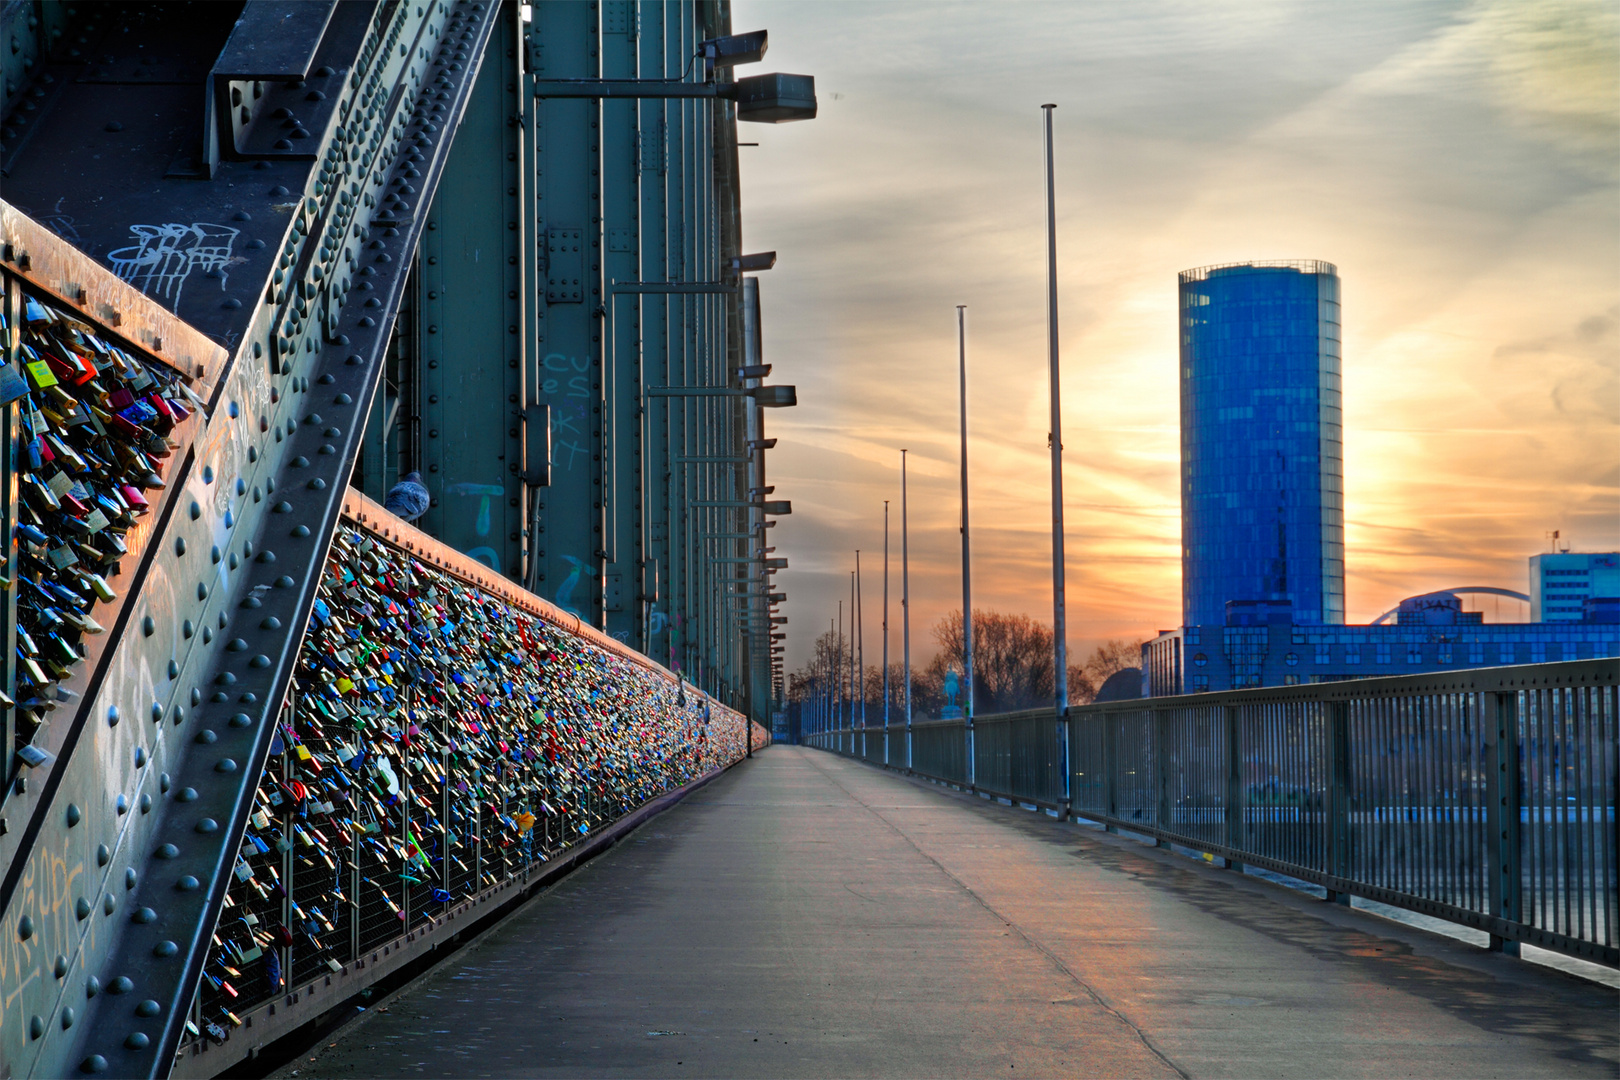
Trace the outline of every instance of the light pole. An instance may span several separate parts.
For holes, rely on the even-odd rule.
[[[890,532],[889,517],[889,500],[884,500],[884,546],[883,569],[882,638],[882,670],[884,763],[891,765],[889,726],[891,722],[890,713],[891,693],[889,677],[889,539]]]
[[[844,665],[843,650],[843,602],[841,599],[838,603],[838,614],[837,633],[834,639],[834,685],[835,689],[834,708],[834,731],[843,726],[843,713],[844,709],[843,696]]]
[[[850,619],[851,635],[849,649],[849,668],[850,672],[849,693],[849,715],[847,727],[850,731],[849,750],[854,753],[855,703],[856,684],[854,674],[855,665],[856,581],[856,572],[852,570],[851,575]]]
[[[906,478],[907,450],[902,447],[901,474],[902,559],[902,587],[903,679],[905,735],[905,767],[909,770],[913,767],[912,710],[912,691],[909,646],[909,578],[907,493]]]
[[[1052,114],[1055,104],[1044,104],[1042,108],[1044,113],[1048,279],[1047,299],[1048,320],[1051,473],[1052,477],[1055,704],[1057,719],[1057,758],[1062,778],[1061,797],[1066,813],[1069,802],[1068,732],[1069,708],[1066,663],[1066,601],[1062,472],[1062,454],[1056,241]]]
[[[975,762],[973,640],[973,615],[971,601],[971,576],[968,473],[968,453],[966,392],[965,319],[966,305],[958,305],[960,429],[960,469],[964,658],[964,679],[963,683],[966,779],[970,790],[975,786],[976,777]]]
[[[867,714],[864,678],[864,626],[861,583],[860,576],[860,550],[856,549],[856,568],[855,572],[856,588],[856,649],[857,659],[856,666],[860,697],[860,719],[861,735],[860,756],[864,761],[867,756]]]

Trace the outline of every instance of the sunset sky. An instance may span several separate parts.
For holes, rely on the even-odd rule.
[[[769,413],[771,483],[795,508],[772,532],[778,555],[787,555],[788,668],[798,667],[848,591],[854,548],[862,549],[868,663],[878,661],[883,499],[893,500],[893,639],[898,650],[899,447],[911,448],[910,522],[914,660],[934,652],[927,627],[960,604],[954,304],[967,303],[975,605],[1051,618],[1040,103],[1055,101],[1070,645],[1081,653],[1106,636],[1146,636],[1180,621],[1176,272],[1208,263],[1302,257],[1335,262],[1343,282],[1348,621],[1365,623],[1409,594],[1460,584],[1526,588],[1527,560],[1556,528],[1576,551],[1620,547],[1620,21],[1615,4],[1571,3],[801,3],[737,0],[735,29],[770,29],[768,69],[815,75],[821,114],[811,123],[741,126],[743,165],[745,250],[778,250],[779,264],[762,278],[766,359],[798,392],[800,407]]]

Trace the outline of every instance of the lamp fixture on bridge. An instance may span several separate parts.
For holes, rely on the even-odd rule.
[[[777,438],[761,439],[749,440],[746,444],[747,449],[751,452],[774,448],[777,443]]]
[[[772,366],[767,364],[737,368],[737,375],[738,379],[763,378],[771,374]]]
[[[733,256],[728,261],[729,268],[734,273],[760,272],[774,268],[778,253],[774,251]]]
[[[772,408],[783,407],[792,407],[797,405],[795,385],[778,384],[767,386],[757,386],[744,391],[748,396],[753,397],[759,406]]]
[[[722,68],[729,68],[742,64],[761,62],[768,50],[768,30],[761,30],[747,33],[722,36],[704,40],[699,44],[698,53],[705,60],[705,82],[713,82],[715,70]]]

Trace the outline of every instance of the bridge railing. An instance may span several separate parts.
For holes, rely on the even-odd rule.
[[[905,725],[890,726],[886,761],[882,728],[811,734],[805,741],[939,781],[1039,806],[1221,857],[1230,865],[1250,864],[1318,884],[1338,903],[1356,895],[1453,921],[1489,933],[1492,947],[1516,950],[1521,942],[1620,967],[1620,897],[1616,823],[1617,729],[1620,725],[1620,661],[1603,659],[1118,702],[1072,709],[1067,726],[1049,709],[975,719],[973,776],[965,771],[966,730],[963,720],[914,722],[908,762]]]
[[[489,902],[509,900],[550,863],[568,858],[605,826],[658,797],[741,759],[751,736],[757,748],[769,742],[766,730],[677,680],[666,670],[397,519],[357,492],[350,491],[257,792],[174,1074],[210,1076],[432,952],[480,916]]]

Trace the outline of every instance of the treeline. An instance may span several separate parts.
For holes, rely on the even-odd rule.
[[[977,715],[1014,711],[1050,705],[1055,697],[1053,636],[1051,627],[1028,616],[976,609],[974,615],[974,656]],[[864,700],[869,724],[881,723],[883,712],[883,677],[880,639],[875,644],[877,663],[872,663],[875,643],[867,643],[867,665],[857,677],[851,636],[830,630],[818,637],[811,660],[788,677],[788,699],[799,703],[826,697],[834,687],[843,701],[853,700],[857,718]],[[914,718],[937,717],[946,704],[946,672],[954,668],[960,682],[963,669],[963,621],[960,609],[937,621],[930,631],[938,650],[931,660],[919,665],[917,642],[913,646],[912,697]],[[1140,665],[1141,642],[1115,638],[1096,648],[1088,658],[1068,666],[1069,701],[1075,705],[1089,703],[1110,674]],[[898,657],[898,634],[891,643],[889,686],[891,718],[897,721],[904,716],[903,666]],[[965,703],[959,690],[957,705]]]

